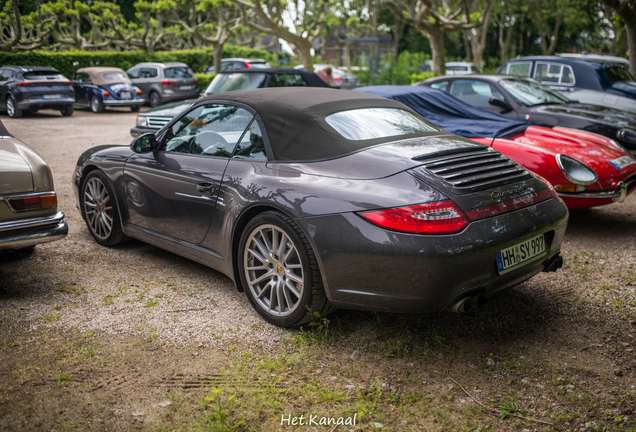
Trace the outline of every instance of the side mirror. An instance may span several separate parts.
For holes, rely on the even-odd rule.
[[[512,107],[505,101],[497,98],[492,97],[488,100],[489,105],[495,106],[501,108],[506,112],[511,111]]]
[[[130,147],[135,153],[146,153],[154,150],[156,143],[156,137],[154,133],[146,133],[136,138],[131,142]]]

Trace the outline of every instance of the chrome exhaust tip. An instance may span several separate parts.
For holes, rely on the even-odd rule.
[[[473,308],[473,300],[469,297],[464,297],[459,300],[448,309],[450,312],[457,313],[465,313],[470,312]]]
[[[474,309],[475,308],[481,308],[485,305],[486,301],[486,296],[482,293],[478,293],[480,294],[475,295],[472,300]]]

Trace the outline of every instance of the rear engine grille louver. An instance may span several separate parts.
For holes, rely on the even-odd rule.
[[[531,174],[524,168],[500,153],[488,147],[473,147],[460,149],[416,157],[412,160],[422,161],[424,165],[413,170],[414,175],[425,181],[432,175],[440,180],[456,194],[463,194],[509,184],[530,178]]]

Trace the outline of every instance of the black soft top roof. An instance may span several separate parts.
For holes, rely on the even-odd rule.
[[[326,122],[325,117],[332,113],[360,108],[395,108],[408,111],[421,118],[418,114],[400,102],[364,93],[333,89],[304,87],[286,87],[243,90],[215,94],[200,100],[197,104],[209,101],[229,101],[245,104],[254,109],[264,122],[275,158],[280,161],[302,161],[327,159],[342,156],[375,145],[400,139],[435,134],[440,132],[412,134],[357,141],[348,140],[341,135]]]
[[[317,87],[332,88],[328,84],[312,71],[301,70],[290,68],[255,68],[253,69],[243,69],[223,71],[219,72],[219,74],[266,74],[270,75],[277,74],[288,74],[301,75],[310,87]]]

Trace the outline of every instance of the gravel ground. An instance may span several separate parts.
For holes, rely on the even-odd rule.
[[[41,245],[27,261],[41,271],[21,273],[24,262],[9,263],[8,267],[20,273],[22,287],[32,290],[29,298],[19,298],[1,303],[0,310],[25,310],[18,318],[34,328],[41,326],[98,331],[113,334],[128,334],[148,331],[177,345],[185,345],[193,342],[213,344],[227,340],[244,340],[248,335],[251,343],[260,343],[266,347],[280,340],[281,329],[266,324],[252,308],[245,296],[237,291],[228,278],[203,266],[137,241],[131,241],[121,247],[110,249],[97,245],[90,236],[77,208],[71,184],[71,176],[78,157],[84,150],[100,144],[128,145],[131,140],[129,130],[135,124],[136,113],[112,110],[100,115],[78,110],[71,118],[64,118],[47,111],[22,119],[14,120],[3,117],[2,121],[11,133],[37,150],[52,168],[60,210],[66,214],[70,234],[62,241]],[[54,315],[56,321],[35,320]],[[53,310],[59,303],[65,306],[59,310]]]

